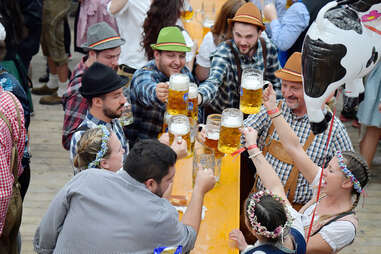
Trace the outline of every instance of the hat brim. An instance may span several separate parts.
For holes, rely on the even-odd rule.
[[[154,50],[165,51],[185,52],[190,52],[191,50],[191,48],[187,46],[173,45],[168,45],[156,46],[156,44],[151,44],[151,48]]]
[[[82,48],[85,50],[94,50],[99,51],[114,48],[119,47],[124,44],[125,44],[125,39],[122,38],[114,40],[105,42],[97,45],[93,47],[90,47],[88,43],[85,43],[81,45],[81,49]]]
[[[245,23],[249,24],[254,25],[260,28],[261,31],[265,30],[265,25],[260,23],[261,22],[255,22],[251,20],[249,20],[245,18],[230,18],[232,19],[228,19],[228,24],[231,25],[235,22]]]
[[[115,86],[113,86],[108,89],[102,90],[102,92],[87,92],[87,93],[83,91],[82,86],[79,89],[79,91],[84,98],[91,98],[100,96],[114,91],[123,87],[127,84],[128,84],[129,79],[126,77],[124,77],[119,80],[114,82],[115,84]]]
[[[276,77],[282,80],[284,80],[294,82],[298,82],[302,83],[302,77],[297,75],[292,74],[288,72],[286,72],[282,69],[280,69],[276,71],[275,70],[274,74]]]

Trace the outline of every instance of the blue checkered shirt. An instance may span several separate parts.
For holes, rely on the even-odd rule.
[[[83,129],[85,130],[80,130],[75,132],[72,137],[71,139],[70,150],[70,158],[73,163],[74,161],[75,156],[77,153],[77,144],[79,141],[83,133],[88,129],[96,128],[99,125],[104,125],[109,128],[113,130],[121,143],[122,146],[125,151],[124,158],[126,157],[129,151],[129,147],[128,142],[123,131],[123,127],[121,125],[119,121],[119,119],[114,119],[109,123],[103,121],[96,118],[95,118],[88,110],[85,118],[78,128],[79,129]],[[79,173],[78,169],[73,166],[74,172],[74,174]]]
[[[164,114],[166,110],[166,104],[157,99],[156,92],[156,85],[161,82],[168,82],[170,78],[160,71],[155,64],[154,59],[141,69],[137,70],[134,74],[130,88],[130,96],[132,108],[134,122],[127,127],[127,134],[130,140],[136,141],[138,139],[157,138],[158,134],[161,132],[163,124]],[[188,69],[185,66],[181,71],[181,73],[187,74],[192,82],[194,82],[194,78]]]
[[[230,46],[225,42],[220,43],[211,57],[211,64],[209,78],[199,86],[199,92],[202,96],[202,101],[201,105],[208,105],[216,112],[221,112],[226,108],[239,108],[240,94],[240,88],[238,84],[238,78],[237,67],[235,63],[235,59]],[[280,91],[280,80],[274,76],[274,72],[280,68],[276,47],[271,43],[269,39],[264,38],[266,45],[267,52],[266,61],[266,70],[264,74],[264,79],[271,82],[278,94]],[[233,40],[232,41],[233,47],[238,53],[241,63],[242,70],[249,67],[261,70],[264,70],[263,51],[259,38],[257,43],[258,47],[252,58],[241,54]]]
[[[328,136],[329,128],[323,133],[315,136],[313,141],[306,151],[308,155],[318,166],[322,167],[325,157],[330,158],[334,156],[336,151],[353,151],[352,143],[344,126],[338,118],[335,118],[332,130],[331,139],[330,143],[328,147],[328,151],[325,149]],[[291,127],[299,138],[301,144],[305,143],[309,135],[311,129],[307,115],[300,117],[293,114],[291,110],[283,100],[281,110],[284,117],[287,122]],[[261,111],[255,115],[251,115],[244,121],[244,125],[252,127],[258,131],[258,145],[261,150],[263,150],[270,126],[271,126],[271,121],[264,107],[262,106]],[[301,204],[304,204],[312,198],[312,190],[306,179],[299,172],[295,196],[293,202]],[[267,161],[272,165],[284,185],[286,182],[293,166],[293,165],[282,162],[269,153],[265,155]],[[272,139],[279,141],[279,137],[275,129],[271,138]],[[257,186],[258,190],[263,190],[264,188],[259,179]]]

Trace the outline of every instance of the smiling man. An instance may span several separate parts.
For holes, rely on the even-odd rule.
[[[131,90],[130,96],[134,119],[134,123],[128,126],[127,132],[129,137],[130,145],[133,145],[137,139],[157,138],[162,129],[164,114],[166,110],[166,101],[168,97],[168,93],[169,87],[168,82],[171,75],[177,73],[183,73],[189,76],[192,83],[195,79],[185,65],[186,61],[185,57],[185,53],[191,50],[186,44],[182,33],[178,27],[171,27],[162,28],[157,39],[157,43],[151,46],[154,50],[154,59],[142,68],[135,72],[130,88]]]
[[[242,70],[246,68],[254,68],[264,71],[264,79],[270,81],[274,86],[276,90],[280,91],[280,81],[274,76],[274,72],[279,69],[279,65],[276,47],[271,43],[269,39],[260,36],[265,27],[263,23],[261,14],[257,7],[251,3],[246,3],[238,9],[233,19],[227,20],[232,29],[233,39],[219,44],[212,56],[209,78],[199,86],[199,102],[201,106],[204,106],[206,115],[213,113],[220,113],[226,108],[239,108],[241,75]]]
[[[94,62],[84,73],[82,79],[82,85],[79,89],[79,91],[83,97],[87,100],[89,107],[85,118],[79,126],[71,138],[70,151],[71,160],[73,161],[77,152],[77,144],[85,130],[97,127],[99,125],[105,125],[114,131],[118,138],[126,154],[128,154],[129,149],[127,140],[123,131],[123,129],[118,119],[122,114],[126,102],[126,98],[123,94],[123,87],[127,81],[118,76],[112,68],[97,62]],[[74,168],[74,173],[78,172],[76,168]]]
[[[326,156],[333,157],[336,151],[353,150],[352,144],[343,124],[336,118],[334,119],[331,140],[327,148],[326,143],[329,131],[328,129],[323,133],[316,136],[312,133],[310,124],[308,120],[306,105],[304,100],[304,96],[302,80],[301,53],[296,52],[290,56],[283,69],[278,70],[275,75],[282,80],[282,86],[281,91],[284,98],[279,101],[278,107],[284,117],[299,138],[301,143],[309,156],[317,165],[322,166]],[[252,127],[258,131],[259,136],[258,141],[258,145],[263,151],[268,162],[272,165],[284,184],[289,201],[297,208],[299,208],[312,198],[312,191],[306,179],[299,173],[298,169],[294,167],[293,162],[288,155],[283,149],[276,131],[272,126],[271,117],[263,106],[257,115],[251,115],[245,120],[244,125]],[[264,189],[258,180],[257,188]]]

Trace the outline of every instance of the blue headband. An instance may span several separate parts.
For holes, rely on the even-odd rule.
[[[100,128],[102,130],[103,134],[102,133],[101,147],[96,156],[95,160],[89,163],[88,168],[97,168],[99,165],[101,160],[107,152],[108,148],[107,144],[110,136],[110,132],[107,128],[107,127],[103,125],[99,125],[98,128]]]

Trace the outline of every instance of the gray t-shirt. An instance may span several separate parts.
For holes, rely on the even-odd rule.
[[[144,184],[138,182],[123,171],[118,174],[110,171],[99,169],[87,169],[74,176],[59,192],[51,203],[34,236],[34,246],[37,253],[134,253],[138,254],[153,253],[154,248],[161,246],[175,246],[182,245],[185,252],[193,249],[196,238],[196,231],[191,227],[181,223],[176,210],[167,200],[159,197],[148,190]]]

